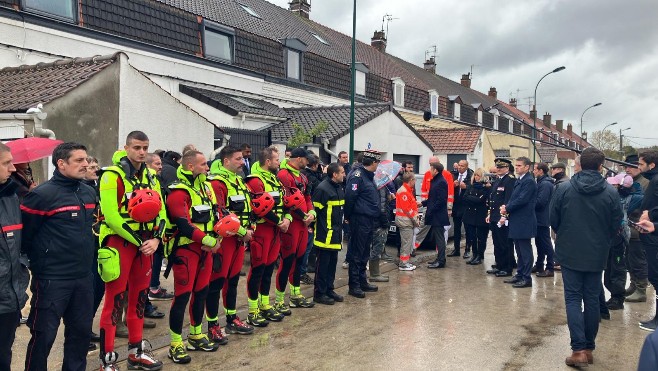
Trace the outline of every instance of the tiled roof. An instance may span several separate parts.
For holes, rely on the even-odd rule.
[[[341,137],[349,133],[349,128],[350,106],[347,105],[343,106],[302,108],[285,108],[289,120],[272,128],[272,140],[279,141],[287,141],[294,135],[293,123],[299,124],[306,130],[311,130],[320,122],[324,122],[329,126],[320,136],[324,139],[333,140]],[[359,127],[393,108],[388,104],[366,104],[366,105],[355,105],[355,128]]]
[[[400,112],[400,115],[409,123],[417,129],[448,129],[463,128],[464,125],[453,123],[453,122],[437,118],[433,118],[428,121],[424,121],[423,116],[421,115],[405,112]]]
[[[15,112],[24,111],[41,103],[47,103],[62,96],[116,61],[120,53],[116,53],[112,55],[60,60],[50,63],[40,63],[36,65],[13,67],[8,67],[0,70],[0,112]]]
[[[435,153],[458,154],[464,154],[473,152],[483,129],[473,128],[465,128],[463,129],[447,129],[443,130],[429,129],[424,129],[418,131],[432,146]]]
[[[232,95],[216,91],[180,84],[179,89],[181,92],[194,98],[232,116],[238,115],[240,113],[246,113],[267,116],[286,118],[287,114],[284,110],[273,104],[263,100]]]
[[[542,146],[537,146],[537,152],[543,162],[552,163],[554,160],[557,153],[557,147],[552,146],[548,145],[540,145]]]

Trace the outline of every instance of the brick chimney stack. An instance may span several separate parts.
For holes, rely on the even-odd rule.
[[[461,78],[461,85],[466,86],[464,87],[470,88],[471,84],[471,82],[470,73],[466,74],[463,74]]]
[[[385,36],[385,32],[383,30],[381,31],[375,31],[373,36],[371,39],[371,45],[379,51],[385,54],[386,50],[387,41]]]
[[[431,56],[428,60],[424,62],[424,69],[434,74],[436,74],[436,66],[435,57],[433,56]]]
[[[556,120],[556,128],[558,132],[562,132],[564,128],[563,125],[563,120]]]
[[[311,6],[310,1],[306,0],[291,0],[289,4],[289,10],[293,13],[303,18],[310,19],[310,10]]]
[[[571,136],[573,132],[572,131],[572,125],[570,122],[567,126],[567,134]]]
[[[497,99],[497,91],[495,87],[490,87],[490,89],[488,93],[488,96],[493,98],[496,99]]]
[[[543,117],[543,123],[547,128],[551,128],[552,118],[550,114],[551,113],[546,112]]]
[[[533,119],[533,120],[537,118],[537,113],[536,108],[533,104],[533,106],[529,113],[531,119]]]
[[[510,98],[509,103],[509,105],[516,108],[517,106],[517,99],[515,98]]]

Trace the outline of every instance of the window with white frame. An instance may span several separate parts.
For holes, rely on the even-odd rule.
[[[366,73],[362,71],[356,71],[356,76],[355,93],[358,95],[365,96],[366,94]]]
[[[287,49],[286,55],[287,63],[286,76],[290,79],[301,80],[301,52],[291,49]]]
[[[429,92],[430,100],[430,105],[431,113],[434,115],[438,115],[438,97],[439,97],[438,93],[434,90],[430,90]]]
[[[398,106],[403,107],[404,105],[404,93],[405,85],[403,81],[399,78],[394,78],[393,81],[393,95],[394,93],[393,102],[395,106]]]
[[[73,0],[22,0],[23,8],[27,11],[31,11],[48,16],[53,16],[57,18],[73,21],[76,21],[77,6],[78,2]]]
[[[225,62],[232,63],[234,54],[234,31],[229,28],[209,23],[204,23],[204,54],[206,58],[213,59]]]

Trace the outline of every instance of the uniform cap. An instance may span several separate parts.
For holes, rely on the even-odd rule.
[[[371,158],[375,160],[376,161],[381,161],[381,153],[377,151],[369,149],[363,152],[362,153],[364,158]]]
[[[495,161],[495,166],[498,168],[503,168],[505,167],[510,168],[511,166],[511,162],[509,159],[501,158],[496,158]]]

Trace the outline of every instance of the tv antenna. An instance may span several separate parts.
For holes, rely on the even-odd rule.
[[[389,23],[395,20],[400,18],[395,18],[390,14],[385,14],[382,19],[382,31],[384,31],[384,24],[386,24],[386,31],[385,35],[386,39],[388,39],[389,33]]]
[[[431,58],[435,60],[436,61],[437,46],[436,45],[432,45],[429,49],[425,51],[425,59],[426,61],[430,59]]]

